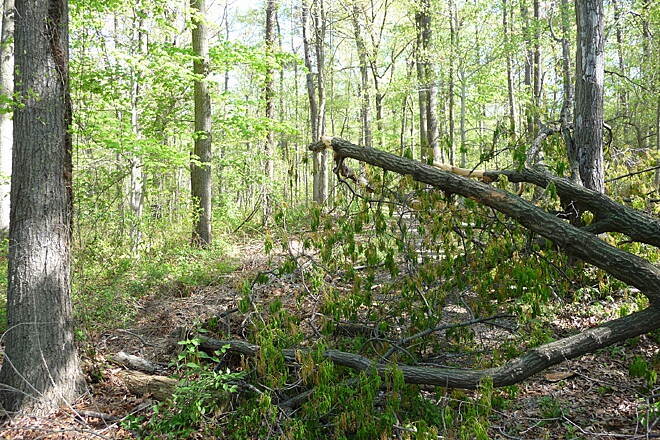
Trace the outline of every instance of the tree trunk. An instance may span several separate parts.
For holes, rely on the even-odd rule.
[[[578,154],[581,180],[584,186],[595,191],[604,192],[603,132],[603,97],[604,63],[603,36],[604,29],[603,0],[586,0],[576,2],[577,36],[575,101],[574,124],[574,141]]]
[[[567,149],[567,154],[571,176],[571,180],[577,184],[581,184],[579,169],[579,159],[576,147],[570,127],[573,120],[574,92],[573,82],[571,77],[570,48],[569,32],[570,22],[569,5],[568,0],[561,0],[560,7],[561,29],[563,92],[562,108],[560,114],[561,133]]]
[[[212,150],[211,127],[211,105],[207,79],[209,58],[208,49],[208,30],[205,22],[206,6],[206,0],[191,0],[191,9],[193,13],[192,22],[193,26],[192,33],[193,52],[196,57],[193,64],[193,70],[195,75],[194,86],[194,154],[196,161],[191,163],[191,192],[195,219],[192,236],[192,243],[201,246],[206,246],[211,243],[212,207],[212,172],[211,168]]]
[[[454,96],[454,59],[456,52],[457,35],[458,27],[457,13],[455,10],[455,5],[453,0],[449,0],[450,28],[450,53],[448,79],[448,114],[449,130],[448,134],[449,144],[449,163],[454,166],[455,160],[455,132],[454,109],[454,105],[455,101]]]
[[[351,16],[353,24],[358,57],[359,62],[361,99],[360,106],[360,115],[362,130],[361,143],[366,146],[372,147],[371,111],[370,113],[370,87],[368,73],[368,68],[367,51],[363,35],[361,29],[361,24],[358,19],[360,13],[360,9],[358,5],[354,4]]]
[[[507,85],[509,113],[509,128],[511,137],[515,139],[516,125],[516,120],[514,98],[513,73],[512,66],[512,60],[510,42],[508,18],[508,13],[510,12],[507,8],[508,5],[507,0],[503,0],[502,22],[506,48]]]
[[[619,73],[622,75],[626,75],[626,71],[624,62],[623,51],[624,44],[621,23],[621,9],[619,3],[620,0],[612,0],[614,11],[614,21],[617,51]],[[627,117],[628,113],[627,104],[627,92],[623,88],[618,93],[620,106],[624,116]]]
[[[10,184],[13,137],[13,124],[10,112],[2,111],[0,115],[0,234],[5,234],[9,230],[10,210]],[[3,0],[2,27],[0,41],[0,93],[6,97],[12,97],[13,89],[14,54],[13,50],[14,18],[14,0]]]
[[[520,4],[522,24],[522,32],[525,44],[524,75],[523,82],[525,86],[525,93],[529,96],[533,98],[534,94],[533,83],[533,65],[534,56],[531,39],[529,12],[527,0],[522,0]],[[534,138],[534,126],[532,105],[528,103],[524,109],[526,138],[531,142]]]
[[[302,0],[302,25],[304,58],[307,71],[306,76],[306,85],[309,102],[311,133],[313,141],[317,141],[322,133],[324,122],[323,112],[325,107],[322,101],[321,90],[317,87],[323,84],[323,64],[318,64],[319,58],[323,61],[323,45],[324,39],[314,20],[310,17],[309,0]],[[312,185],[314,202],[321,204],[325,202],[327,195],[327,156],[325,152],[313,152],[313,180]],[[317,60],[317,80],[315,82],[311,51],[312,41],[316,50]],[[313,33],[314,40],[310,39]]]
[[[541,13],[541,7],[540,0],[534,0],[533,5],[534,12],[533,55],[534,53],[533,62],[533,124],[532,137],[536,137],[536,133],[540,126],[541,99],[542,91],[542,80],[543,76],[541,48],[540,44],[541,35],[540,31]]]
[[[326,20],[323,0],[317,0],[313,16],[315,31],[315,47],[317,70],[316,84],[318,97],[318,105],[317,124],[319,136],[323,134],[325,130],[325,122],[326,118],[325,111],[326,100],[325,95],[325,81],[324,77],[325,55],[325,40]],[[323,151],[318,157],[318,178],[317,182],[318,186],[316,203],[325,204],[328,196],[328,180],[329,176],[328,167],[327,152]]]
[[[274,56],[275,46],[275,19],[277,7],[277,0],[268,0],[266,4],[265,45],[267,64],[265,75],[264,91],[265,109],[265,115],[270,125],[275,121],[274,84],[274,68],[272,64],[275,62]],[[268,128],[264,151],[265,157],[265,182],[263,186],[264,201],[263,208],[263,223],[266,224],[271,216],[274,179],[275,133],[271,126]]]
[[[68,130],[71,123],[71,106],[68,75],[68,5],[66,0],[17,0],[16,6],[15,50],[16,56],[16,91],[23,103],[14,111],[14,138],[9,259],[9,285],[7,301],[8,329],[5,335],[5,357],[0,374],[0,383],[4,384],[0,393],[0,403],[8,412],[21,411],[42,414],[61,404],[72,402],[85,387],[75,348],[70,293],[70,250],[72,230],[72,181],[71,136]]]

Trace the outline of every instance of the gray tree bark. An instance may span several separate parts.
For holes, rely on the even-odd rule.
[[[71,121],[71,106],[68,75],[68,0],[17,0],[16,6],[15,48],[16,58],[15,89],[23,104],[14,111],[14,137],[9,264],[9,285],[7,301],[8,329],[5,335],[5,355],[0,375],[0,402],[5,410],[42,414],[77,397],[85,386],[75,348],[70,293],[70,250],[72,230],[72,185],[71,136],[68,131]]]
[[[196,77],[194,83],[194,154],[199,162],[191,162],[191,190],[195,219],[192,239],[193,243],[204,247],[211,243],[212,205],[212,178],[211,161],[212,157],[211,120],[211,105],[207,79],[209,58],[208,49],[208,30],[205,22],[206,6],[206,0],[191,0],[191,8],[193,12],[192,23],[193,23],[192,36],[193,51],[196,57],[193,66]]]
[[[0,112],[0,233],[5,233],[9,230],[10,210],[10,184],[13,137],[13,124],[10,113]],[[13,93],[14,47],[12,42],[14,31],[14,0],[3,0],[2,27],[0,41],[0,93],[10,99]]]
[[[574,125],[574,141],[579,162],[580,176],[584,186],[595,191],[604,192],[603,130],[604,39],[604,21],[603,0],[584,0],[576,2],[577,41]]]

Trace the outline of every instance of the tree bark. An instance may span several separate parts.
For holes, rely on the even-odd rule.
[[[10,112],[2,111],[0,115],[0,233],[6,234],[9,229],[10,211],[10,184],[13,137],[13,124]],[[12,40],[14,33],[14,0],[3,0],[2,26],[0,40],[0,93],[11,100],[13,93],[14,55]]]
[[[212,172],[211,168],[212,150],[211,125],[211,105],[207,79],[209,58],[208,47],[208,32],[206,22],[206,0],[191,0],[191,9],[193,13],[192,22],[193,26],[192,35],[193,52],[196,57],[193,64],[193,70],[195,75],[194,86],[194,154],[196,161],[191,162],[191,191],[195,219],[191,242],[202,247],[211,244],[212,210]]]
[[[137,256],[142,238],[141,229],[141,220],[143,212],[145,178],[142,156],[138,152],[129,157],[130,172],[127,191],[128,203],[131,213],[129,234],[132,254]],[[131,87],[130,92],[131,114],[131,129],[136,140],[142,137],[139,120],[139,107],[142,77],[139,67],[132,67],[131,72]],[[144,19],[141,11],[134,10],[131,54],[134,58],[147,55],[147,42],[144,27]]]
[[[574,129],[574,141],[579,160],[580,177],[584,186],[595,191],[604,192],[603,128],[603,93],[604,71],[604,49],[603,45],[604,35],[603,0],[586,0],[576,2],[577,36]]]
[[[15,89],[23,104],[14,111],[14,138],[9,259],[9,285],[7,301],[8,329],[5,335],[5,355],[0,375],[0,402],[7,412],[22,411],[41,415],[62,404],[72,402],[85,387],[75,348],[70,293],[70,250],[72,230],[72,181],[71,136],[68,130],[71,123],[71,108],[68,73],[68,0],[17,0],[16,6],[15,48],[16,58]]]
[[[458,26],[457,13],[455,8],[454,0],[449,0],[450,28],[450,52],[449,61],[448,84],[448,114],[449,130],[448,134],[449,144],[449,162],[451,165],[455,165],[455,131],[454,108],[455,99],[454,92],[454,87],[455,83],[454,78],[454,60],[456,52]]]

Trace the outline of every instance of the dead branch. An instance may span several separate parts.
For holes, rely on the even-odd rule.
[[[439,189],[467,197],[498,211],[517,221],[528,229],[552,241],[566,252],[600,268],[622,281],[637,288],[646,295],[652,304],[660,304],[660,268],[637,256],[616,248],[595,236],[595,232],[611,231],[624,233],[634,240],[660,247],[660,221],[646,214],[616,203],[604,195],[573,184],[566,179],[555,177],[548,172],[538,168],[515,171],[488,171],[483,174],[495,180],[504,174],[511,181],[528,182],[544,187],[554,184],[559,194],[594,213],[596,229],[594,233],[580,229],[548,213],[529,202],[515,195],[488,185],[405,158],[371,148],[358,146],[339,138],[325,138],[322,142],[310,145],[310,149],[316,150],[330,146],[338,159],[353,158],[387,170],[410,176],[417,181],[431,185]]]
[[[551,366],[641,334],[660,328],[660,307],[652,306],[644,310],[606,323],[566,338],[537,347],[499,367],[479,370],[428,367],[375,362],[361,355],[334,350],[327,350],[323,356],[336,364],[362,371],[373,371],[385,376],[394,366],[402,372],[406,383],[442,386],[453,388],[475,389],[484,378],[491,378],[494,386],[499,387],[515,384]],[[228,351],[251,357],[258,355],[260,347],[241,340],[218,340],[201,336],[200,348],[206,351],[212,352],[228,345]],[[297,363],[296,352],[305,353],[308,349],[283,349],[282,353],[286,362]]]

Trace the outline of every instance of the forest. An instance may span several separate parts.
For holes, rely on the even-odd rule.
[[[660,439],[660,1],[637,0],[2,0],[0,63],[0,439],[478,439]]]

